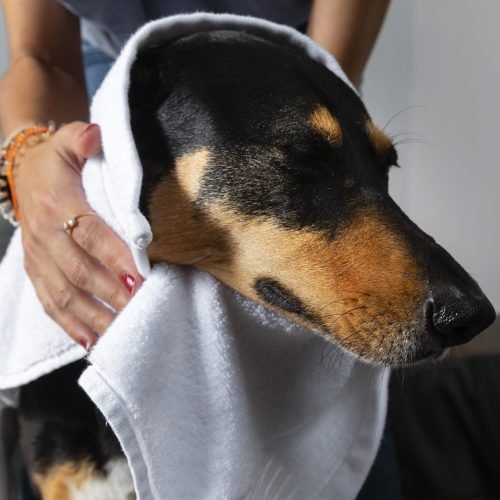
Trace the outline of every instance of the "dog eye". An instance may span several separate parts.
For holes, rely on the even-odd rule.
[[[400,166],[398,163],[398,155],[397,150],[393,147],[391,147],[386,157],[385,163],[388,169],[389,168],[393,166],[400,168]]]
[[[388,182],[389,172],[392,167],[400,167],[398,163],[398,155],[396,149],[393,147],[391,147],[384,156],[383,158],[379,158],[377,163],[378,169],[383,176],[386,183]]]
[[[300,315],[304,315],[305,311],[301,301],[275,280],[267,278],[261,278],[256,281],[255,288],[260,297],[269,304],[289,312]]]

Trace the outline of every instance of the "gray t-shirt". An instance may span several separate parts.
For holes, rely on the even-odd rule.
[[[62,4],[82,19],[82,34],[84,39],[112,56],[116,56],[124,43],[137,28],[146,22],[169,15],[202,11],[220,13],[229,13],[254,16],[295,27],[303,27],[308,19],[312,0],[157,0],[120,0],[119,2],[110,0],[59,0]]]

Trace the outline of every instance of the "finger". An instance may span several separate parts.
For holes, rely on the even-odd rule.
[[[99,335],[103,334],[114,320],[115,316],[109,309],[88,294],[80,290],[70,283],[66,277],[55,264],[50,261],[42,268],[37,273],[42,280],[49,294],[54,307],[58,310],[63,312],[67,312],[75,317],[93,332]]]
[[[115,319],[115,314],[106,307],[104,305],[88,294],[77,289],[74,289],[74,299],[70,304],[70,310],[74,315],[79,320],[99,336],[102,336],[107,330]]]
[[[91,123],[86,125],[84,129],[80,131],[76,131],[74,138],[75,142],[75,151],[84,158],[88,158],[102,153],[101,136],[99,125]]]
[[[65,276],[68,281],[77,288],[96,296],[117,311],[121,310],[126,306],[130,299],[130,294],[124,284],[99,262],[94,257],[90,256],[63,231],[58,231],[54,236],[51,246],[49,248],[49,253],[51,257]]]
[[[95,124],[89,124],[82,122],[73,122],[62,127],[54,137],[55,145],[59,153],[69,164],[75,168],[81,169],[86,159],[101,153],[102,149],[100,131],[99,127]]]
[[[73,340],[81,345],[88,351],[96,343],[96,334],[69,311],[62,310],[58,308],[43,280],[40,276],[31,273],[27,270],[37,296],[41,303],[46,314],[64,330]]]
[[[105,266],[112,274],[120,279],[130,293],[134,293],[139,288],[143,281],[137,269],[132,255],[130,250],[120,237],[98,216],[88,216],[80,219],[72,234],[74,241],[82,248]]]

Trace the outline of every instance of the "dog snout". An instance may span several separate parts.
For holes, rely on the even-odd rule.
[[[425,305],[425,318],[426,328],[430,335],[436,339],[444,348],[466,343],[494,322],[496,315],[495,310],[491,303],[483,294],[461,291],[452,286],[448,287],[440,287],[433,290]]]

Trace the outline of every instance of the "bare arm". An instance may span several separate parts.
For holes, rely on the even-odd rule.
[[[15,129],[27,123],[47,123],[50,119],[59,124],[66,123],[76,120],[87,120],[87,111],[88,107],[83,74],[80,40],[79,20],[55,1],[25,0],[4,0],[3,3],[8,30],[11,64],[1,84],[0,91],[0,124],[3,135],[7,136]]]
[[[390,0],[314,0],[309,22],[308,35],[320,45],[335,56],[346,73],[356,86],[360,84],[363,71],[382,25]]]
[[[80,44],[79,20],[54,0],[4,0],[11,56],[11,65],[0,87],[0,124],[5,137],[27,124],[55,121],[57,125],[65,124],[48,141],[29,147],[25,153],[15,160],[14,185],[18,201],[26,271],[46,312],[75,340],[89,348],[114,319],[114,314],[95,298],[97,297],[119,311],[129,301],[134,285],[138,286],[141,279],[126,245],[97,216],[83,217],[70,236],[62,228],[63,222],[80,214],[91,211],[82,188],[81,169],[87,157],[100,153],[100,135],[98,127],[78,120],[87,120],[87,101]]]

